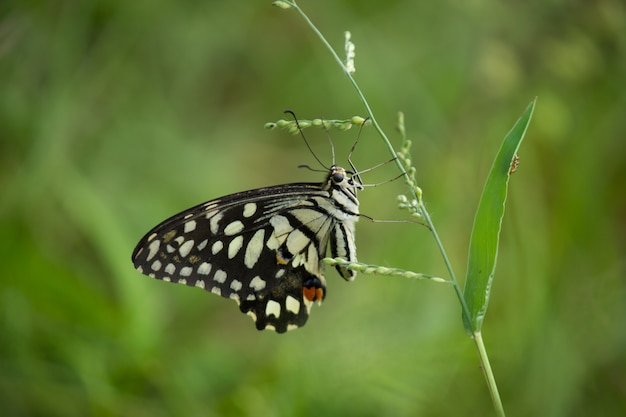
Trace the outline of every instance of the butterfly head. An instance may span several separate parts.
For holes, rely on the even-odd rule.
[[[344,168],[336,165],[330,166],[330,171],[328,179],[328,183],[330,187],[337,187],[341,188],[348,189],[355,195],[357,190],[362,190],[363,188],[359,180],[359,177],[352,171],[345,170]],[[354,181],[356,177],[357,181]]]

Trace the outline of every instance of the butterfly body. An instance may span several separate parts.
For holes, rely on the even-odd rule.
[[[140,272],[153,278],[195,286],[236,301],[241,311],[252,317],[258,329],[272,329],[280,333],[306,324],[312,304],[323,300],[326,294],[323,259],[330,243],[332,256],[356,262],[356,250],[354,240],[354,226],[359,217],[357,193],[363,186],[352,178],[351,172],[332,165],[324,183],[297,183],[274,186],[236,193],[200,204],[171,217],[155,227],[142,238],[133,252],[132,259],[135,266]],[[352,280],[356,273],[343,267],[336,268],[345,280]]]

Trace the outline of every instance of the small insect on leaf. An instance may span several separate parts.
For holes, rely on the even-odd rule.
[[[520,159],[518,155],[516,154],[515,154],[511,163],[511,168],[510,166],[509,174],[512,174],[516,172],[519,165],[519,161]]]

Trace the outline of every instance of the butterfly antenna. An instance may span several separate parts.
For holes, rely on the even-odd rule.
[[[332,164],[334,165],[336,164],[335,151],[334,143],[333,143],[329,130],[326,126],[324,121],[322,118],[322,124],[326,133],[331,148],[332,160]]]
[[[366,118],[362,124],[361,124],[356,138],[352,146],[348,155],[348,161],[352,170],[358,181],[362,184],[363,184],[362,180],[360,176],[360,173],[369,171],[370,170],[374,168],[359,172],[356,168],[351,159],[352,155],[355,150],[361,134],[363,127],[365,124],[369,119],[370,118]]]
[[[360,184],[364,187],[375,187],[395,181],[403,177],[405,173],[402,173],[397,176],[391,179],[386,180],[378,183],[366,184]],[[363,171],[360,173],[369,171],[372,169],[368,169],[365,171]],[[387,162],[377,165],[379,166],[384,164]]]
[[[369,168],[359,171],[358,170],[358,174],[361,174],[372,171],[380,167],[396,160],[398,158],[396,157],[383,162],[377,164]],[[401,174],[400,176],[404,175],[405,174]]]
[[[284,114],[285,113],[289,114],[293,117],[299,132],[306,145],[310,152],[321,166],[328,170],[328,169],[317,156],[313,150],[312,149],[303,132],[301,127],[295,114],[292,110],[285,110]],[[334,149],[333,151],[333,161],[334,159]]]
[[[298,168],[304,168],[314,172],[318,172],[327,173],[328,169],[322,169],[324,170],[319,169],[315,169],[310,166],[307,164],[302,164],[298,165]]]

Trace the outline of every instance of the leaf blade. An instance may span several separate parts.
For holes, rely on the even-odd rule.
[[[504,212],[512,164],[531,120],[536,101],[536,97],[527,107],[522,115],[507,134],[493,163],[481,196],[475,218],[470,242],[467,272],[463,294],[469,313],[469,317],[464,314],[464,323],[466,331],[470,334],[480,332],[489,301],[490,292],[496,267],[499,239]]]

